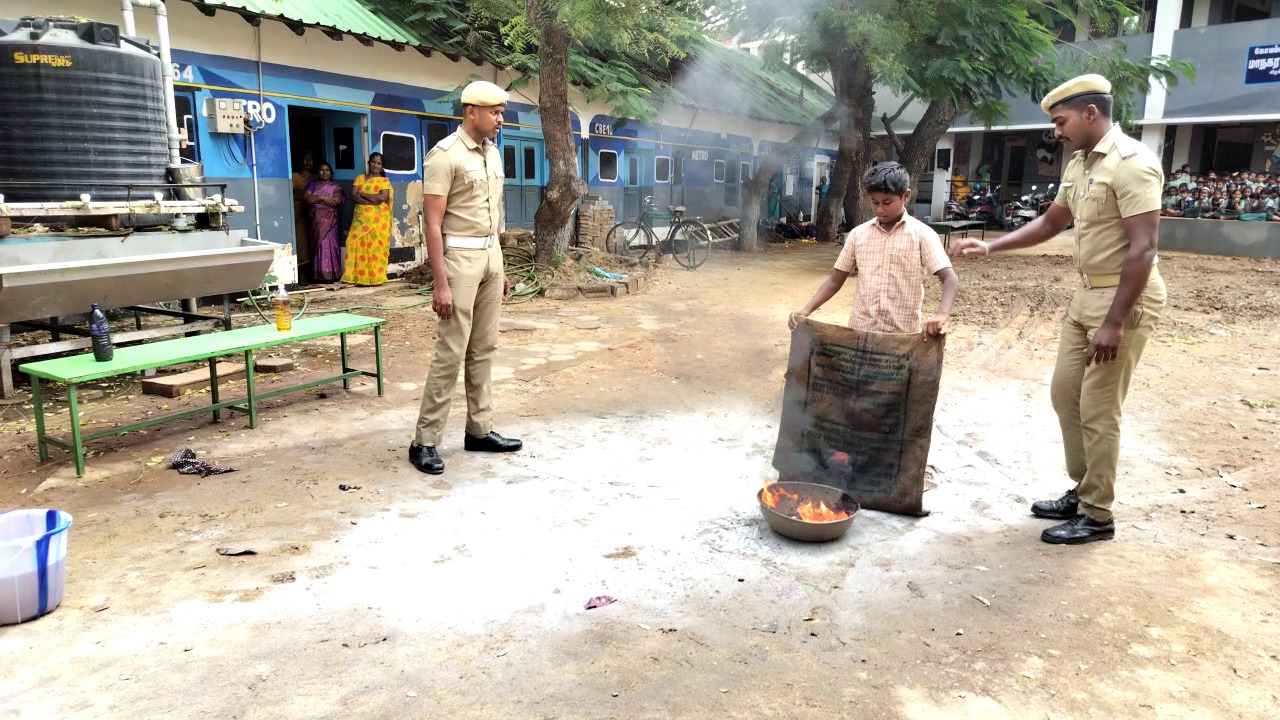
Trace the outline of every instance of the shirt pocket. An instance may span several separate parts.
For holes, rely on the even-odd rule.
[[[1082,199],[1082,217],[1087,220],[1095,220],[1104,219],[1115,213],[1108,209],[1111,192],[1110,183],[1094,181],[1088,184]]]
[[[474,189],[482,185],[486,179],[486,174],[483,168],[471,168],[462,170],[461,176],[462,182],[466,184],[469,188]]]

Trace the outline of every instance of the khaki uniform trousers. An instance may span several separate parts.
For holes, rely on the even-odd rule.
[[[447,248],[445,255],[445,268],[454,303],[453,316],[439,321],[437,342],[422,398],[415,439],[419,445],[436,446],[439,442],[448,418],[460,367],[465,359],[465,386],[468,415],[464,432],[474,436],[485,436],[492,430],[491,370],[498,337],[504,278],[503,258],[500,245],[495,241],[486,249]]]
[[[1094,333],[1104,322],[1118,288],[1081,288],[1076,290],[1063,323],[1057,360],[1051,386],[1052,403],[1060,422],[1068,474],[1077,484],[1081,512],[1100,522],[1111,521],[1119,447],[1122,407],[1132,375],[1149,337],[1159,321],[1166,302],[1166,289],[1162,277],[1154,273],[1124,324],[1124,335],[1115,360],[1085,367],[1085,352]]]

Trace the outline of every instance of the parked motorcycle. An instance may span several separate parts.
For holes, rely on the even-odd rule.
[[[984,196],[977,198],[977,206],[970,211],[970,219],[983,221],[988,224],[993,224],[1008,230],[1005,214],[1005,206],[1000,197],[1001,186],[997,184],[991,187],[989,193]]]
[[[970,220],[969,206],[953,200],[946,200],[944,204],[944,219],[948,221],[959,220]],[[965,198],[966,201],[974,196],[968,194]]]
[[[1038,186],[1032,185],[1030,193],[1022,195],[1020,199],[1014,201],[1005,207],[1005,225],[1007,230],[1015,230],[1038,217],[1038,204],[1044,195],[1036,192]]]
[[[1054,199],[1053,189],[1055,184],[1051,183],[1039,197],[1037,204],[1037,214],[1042,215],[1047,212]]]

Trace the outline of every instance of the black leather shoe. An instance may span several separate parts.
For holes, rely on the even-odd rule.
[[[434,446],[423,446],[413,442],[409,449],[409,458],[414,467],[427,474],[438,475],[444,473],[444,463]]]
[[[1079,502],[1077,491],[1073,489],[1066,492],[1061,498],[1054,500],[1043,500],[1034,502],[1031,507],[1032,514],[1038,517],[1056,519],[1072,519],[1077,515]]]
[[[1097,522],[1082,513],[1064,523],[1050,527],[1043,531],[1041,538],[1044,542],[1054,544],[1081,544],[1101,540],[1108,540],[1113,538],[1115,533],[1114,521]]]
[[[522,447],[522,440],[505,438],[494,431],[487,435],[477,437],[466,433],[464,439],[464,450],[469,451],[506,453],[519,451]]]

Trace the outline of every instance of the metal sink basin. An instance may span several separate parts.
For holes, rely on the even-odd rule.
[[[195,231],[191,232],[142,232],[121,236],[54,236],[32,237],[14,236],[0,241],[0,324],[85,313],[95,301],[105,309],[243,291],[260,287],[272,263],[278,244],[249,238],[244,231]]]

